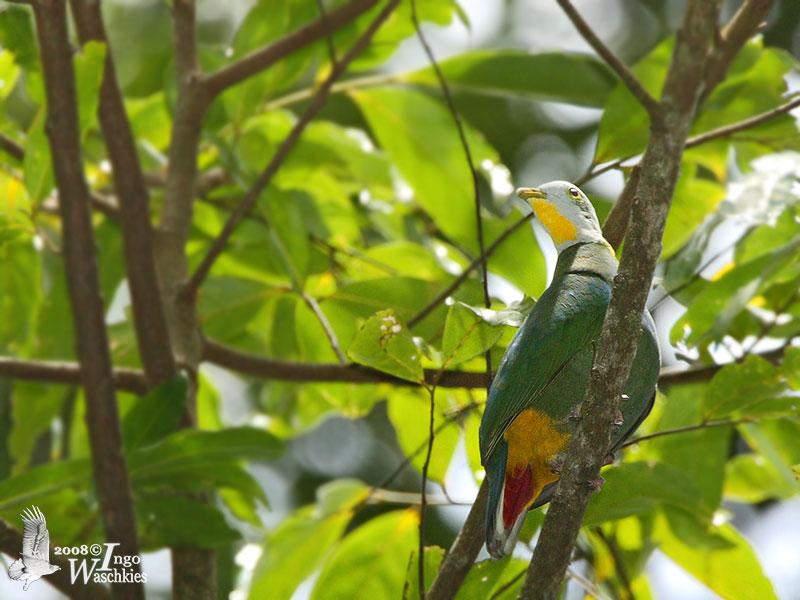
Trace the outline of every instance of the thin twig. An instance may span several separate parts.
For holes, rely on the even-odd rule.
[[[479,257],[473,260],[451,284],[415,315],[407,321],[407,326],[412,327],[417,324],[431,313],[437,306],[443,302],[465,281],[472,271],[482,264],[482,259],[484,260],[490,256],[503,242],[525,223],[535,217],[532,211],[518,220],[503,232],[492,244],[488,246],[483,254]]]
[[[573,579],[589,596],[594,598],[597,600],[609,600],[607,596],[600,591],[597,586],[570,567],[566,571],[567,576]]]
[[[472,158],[472,154],[466,136],[464,128],[445,77],[441,70],[433,52],[422,31],[417,12],[416,0],[411,0],[411,15],[417,35],[435,73],[449,110],[456,126],[459,137],[472,178],[478,242],[479,248],[479,257],[482,273],[482,286],[484,298],[484,306],[490,309],[491,303],[488,288],[488,276],[486,255],[485,251],[479,191],[479,177]],[[491,351],[487,349],[485,356],[487,379],[491,383],[492,373]]]
[[[313,43],[325,36],[331,31],[344,27],[377,4],[379,0],[352,0],[320,18],[283,37],[272,44],[245,56],[213,73],[200,77],[200,82],[213,97],[230,87],[237,84],[275,64],[294,52]]]
[[[426,596],[425,581],[425,571],[424,550],[425,546],[424,535],[424,531],[427,503],[427,491],[428,473],[435,436],[434,426],[435,406],[435,398],[436,384],[429,387],[430,404],[429,411],[427,450],[425,459],[422,470],[420,511],[419,528],[418,582],[420,600],[425,600]]]
[[[328,49],[330,62],[334,65],[337,63],[336,52],[332,34],[332,28],[327,16],[327,12],[324,6],[324,0],[316,0],[325,33],[325,37]]]
[[[315,299],[306,292],[300,292],[300,294],[306,304],[315,315],[323,329],[335,354],[341,364],[348,364],[347,358],[342,350],[336,335],[326,316]]]
[[[635,596],[633,592],[629,576],[618,546],[615,540],[608,537],[603,531],[601,527],[597,526],[591,530],[597,535],[607,548],[615,565],[616,572],[627,594],[627,600],[635,600]]]
[[[629,69],[598,37],[569,0],[556,0],[562,9],[573,23],[583,37],[598,54],[616,73],[634,96],[650,115],[651,121],[658,122],[661,118],[661,109],[658,101],[649,94]]]
[[[503,595],[503,593],[513,586],[516,583],[525,575],[527,569],[523,569],[491,595],[490,600],[495,600]]]
[[[626,442],[620,448],[622,449],[639,443],[645,441],[671,435],[679,434],[709,428],[740,425],[741,424],[757,422],[757,419],[748,416],[736,419],[706,422],[672,429],[665,430],[642,436]]]
[[[792,100],[772,109],[755,116],[736,123],[718,128],[705,133],[688,138],[686,142],[686,148],[692,148],[712,140],[730,136],[741,131],[752,128],[800,106],[800,96]]]
[[[368,46],[374,34],[394,9],[400,0],[390,0],[340,62],[335,65],[330,74],[322,84],[311,103],[281,144],[264,170],[226,222],[221,231],[197,268],[183,287],[182,294],[184,298],[190,298],[194,296],[207,275],[216,259],[224,249],[230,236],[244,217],[250,210],[282,164],[306,127],[319,110],[324,106],[332,85],[347,68],[350,63]]]

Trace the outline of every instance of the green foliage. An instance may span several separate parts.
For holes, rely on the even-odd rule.
[[[214,264],[186,318],[197,319],[202,336],[271,362],[224,371],[201,364],[198,377],[180,374],[144,395],[118,393],[122,433],[143,547],[194,546],[216,548],[233,585],[250,598],[292,598],[300,588],[316,598],[418,599],[418,479],[426,463],[431,404],[435,434],[428,463],[429,495],[447,499],[446,480],[469,473],[481,480],[478,432],[485,391],[430,386],[441,370],[482,373],[486,350],[496,365],[549,279],[544,256],[528,223],[507,234],[523,215],[510,196],[513,184],[528,185],[530,152],[565,146],[574,164],[555,162],[551,179],[575,178],[586,169],[619,160],[623,177],[645,148],[651,129],[646,112],[602,60],[581,51],[501,49],[495,39],[440,61],[471,150],[475,180],[433,67],[405,68],[398,48],[415,43],[410,1],[404,0],[337,83],[323,110],[311,121]],[[660,434],[622,451],[621,463],[604,470],[606,485],[591,500],[579,546],[591,583],[609,597],[627,597],[619,570],[624,565],[636,598],[652,598],[645,565],[657,548],[722,598],[775,598],[775,594],[748,542],[724,519],[726,502],[756,503],[796,498],[800,490],[800,352],[795,341],[800,334],[800,138],[794,116],[784,114],[759,125],[686,150],[664,234],[662,292],[687,309],[660,334],[698,365],[698,382],[664,387],[640,435]],[[30,9],[9,5],[0,12],[0,133],[24,147],[23,159],[0,152],[0,355],[26,360],[76,359],[38,42]],[[379,2],[364,14],[218,95],[203,118],[197,162],[199,177],[185,254],[192,270],[299,119],[336,60],[344,56],[383,6]],[[84,168],[94,196],[113,195],[114,174],[97,115],[106,55],[114,61],[139,159],[148,180],[153,224],[161,218],[177,98],[173,36],[168,2],[102,3],[111,43],[76,44],[74,59]],[[73,540],[103,541],[81,388],[40,382],[0,381],[0,517],[16,525],[21,508],[35,504],[46,513],[54,546]],[[799,64],[767,35],[749,40],[718,87],[704,100],[690,132],[696,136],[762,113],[787,101],[787,78]],[[198,5],[198,62],[207,75],[231,65],[320,17],[315,0],[257,0],[239,16]],[[118,216],[95,211],[92,218],[113,361],[119,367],[141,368]],[[519,593],[527,561],[508,558],[474,565],[456,597],[510,599]],[[632,72],[658,98],[675,41],[664,9],[652,47],[642,47]],[[428,507],[423,563],[429,588],[454,532],[447,508]],[[420,319],[420,315],[479,257],[475,187],[485,247],[505,238],[487,259],[492,308],[485,308],[479,267]],[[339,374],[375,370],[402,381],[367,383],[304,381],[294,362]],[[416,0],[424,27],[470,21],[454,0]],[[254,569],[237,567],[232,557],[246,544],[261,551]],[[536,510],[523,527],[520,544],[531,544],[546,511]],[[186,397],[196,393],[197,429],[181,429]],[[258,368],[280,370],[290,381],[253,377]],[[597,198],[590,178],[585,187],[603,215],[613,198]],[[327,426],[344,421],[355,433],[337,438]],[[727,361],[736,358],[706,378],[702,367]],[[341,368],[334,345],[343,350],[349,365]],[[345,1],[322,2],[329,13]],[[652,3],[622,3],[650,11]],[[195,500],[211,491],[211,504]]]

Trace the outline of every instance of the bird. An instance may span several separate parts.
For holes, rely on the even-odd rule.
[[[44,515],[38,507],[33,506],[30,508],[26,508],[21,515],[24,528],[23,532],[22,557],[13,562],[8,569],[10,578],[16,580],[25,580],[23,591],[27,591],[30,585],[44,575],[48,575],[60,570],[59,566],[49,564],[49,534]]]
[[[479,431],[480,452],[489,487],[485,525],[487,550],[492,558],[498,559],[512,552],[528,511],[544,505],[552,498],[561,469],[567,444],[580,419],[580,408],[589,380],[595,349],[611,296],[611,286],[619,265],[613,249],[604,238],[594,207],[584,193],[575,185],[566,181],[553,181],[536,188],[519,188],[516,195],[528,202],[554,242],[559,255],[553,279],[522,324],[505,352],[490,388]],[[649,414],[654,402],[661,359],[655,324],[646,309],[641,320],[642,335],[616,418],[606,463],[613,463],[613,455]],[[597,487],[601,481],[585,482],[591,487]]]

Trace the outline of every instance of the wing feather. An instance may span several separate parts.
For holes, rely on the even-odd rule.
[[[537,406],[537,400],[574,356],[589,345],[599,335],[610,297],[610,285],[599,275],[583,272],[566,274],[555,279],[541,297],[515,336],[502,361],[490,391],[481,426],[480,437],[482,462],[486,463],[508,427],[522,410]]]
[[[22,554],[26,557],[34,557],[49,562],[49,533],[47,529],[45,517],[38,507],[34,506],[23,510],[21,516],[23,524],[23,545]]]

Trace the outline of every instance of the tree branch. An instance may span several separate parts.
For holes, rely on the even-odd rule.
[[[0,357],[0,377],[36,382],[55,383],[78,385],[82,384],[82,374],[80,364],[72,362],[32,360],[23,360],[6,357]],[[138,394],[146,393],[147,387],[143,372],[137,369],[115,368],[112,374],[114,388]]]
[[[24,158],[24,148],[6,134],[0,133],[0,149],[16,160],[22,162]]]
[[[727,426],[733,426],[741,424],[757,422],[759,420],[752,417],[741,417],[743,418],[718,421],[711,421],[672,429],[664,430],[638,437],[623,444],[620,448],[623,449],[641,442],[666,436],[690,432],[703,429]]]
[[[443,561],[427,596],[428,600],[452,600],[456,595],[479,553],[484,541],[485,514],[488,495],[488,480],[484,479],[480,487],[479,491],[465,522]]]
[[[106,600],[111,597],[108,589],[92,580],[85,584],[78,578],[73,584],[70,577],[70,567],[68,559],[51,553],[50,563],[59,566],[61,570],[49,575],[42,580],[57,589],[63,594],[72,600]],[[0,519],[0,551],[10,557],[15,559],[19,557],[23,542],[22,534],[17,530],[4,521]]]
[[[201,76],[199,81],[212,97],[269,67],[292,53],[325,37],[332,32],[345,26],[377,4],[379,0],[351,0],[351,1],[324,15],[318,19],[291,33],[268,46],[249,54],[211,74]]]
[[[583,37],[598,54],[616,73],[634,96],[645,109],[654,123],[659,121],[661,112],[659,104],[644,88],[629,69],[597,36],[569,0],[557,0],[558,3]]]
[[[219,234],[195,271],[183,287],[182,294],[185,300],[192,299],[209,272],[217,257],[221,254],[234,230],[256,202],[261,193],[265,190],[306,127],[319,110],[324,106],[333,83],[344,73],[349,65],[369,44],[374,34],[394,9],[400,0],[389,0],[367,29],[343,58],[333,68],[330,74],[322,84],[311,103],[278,148],[267,166],[226,222]]]
[[[84,44],[92,40],[103,42],[107,47],[98,113],[114,174],[114,183],[119,206],[127,278],[131,295],[133,317],[140,355],[149,386],[153,387],[172,376],[177,371],[171,348],[161,297],[157,292],[159,288],[154,256],[149,209],[149,195],[145,185],[133,135],[117,80],[111,51],[103,23],[100,3],[84,0],[69,0],[80,39]]]
[[[728,24],[721,31],[713,54],[706,70],[704,86],[701,98],[701,104],[710,94],[717,84],[723,80],[732,61],[751,36],[758,30],[767,14],[774,3],[774,0],[745,0]]]
[[[613,421],[641,333],[641,316],[657,261],[661,251],[663,230],[679,171],[683,149],[696,110],[705,70],[713,43],[721,0],[690,0],[679,32],[663,91],[661,106],[664,127],[654,127],[643,158],[637,196],[633,201],[631,227],[614,284],[607,314],[598,343],[586,397],[581,410],[584,417],[569,441],[564,467],[542,529],[520,596],[524,599],[554,599],[558,597],[580,526],[591,495],[588,483],[596,479],[609,445]]]
[[[139,555],[138,538],[129,477],[122,448],[122,442],[99,279],[89,205],[89,191],[83,174],[76,92],[65,4],[60,1],[41,0],[33,5],[43,69],[48,116],[45,130],[49,138],[56,182],[58,186],[68,287],[86,400],[86,416],[90,442],[94,477],[104,523],[106,539],[120,544],[119,554],[133,556]],[[143,584],[131,582],[112,584],[112,596],[117,599],[144,599]],[[132,565],[129,572],[139,573],[139,565]]]

